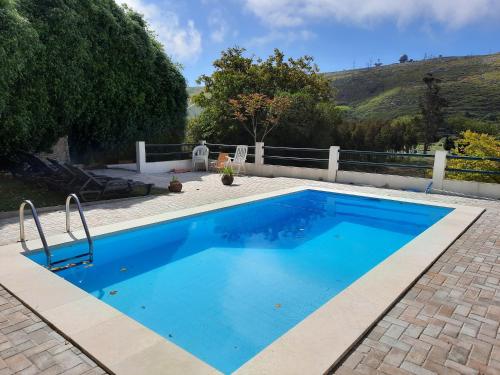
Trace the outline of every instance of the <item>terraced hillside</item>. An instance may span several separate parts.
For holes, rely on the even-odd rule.
[[[442,80],[442,92],[449,102],[448,114],[452,115],[456,114],[470,116],[478,119],[500,121],[500,53],[491,55],[459,57],[446,57],[408,63],[330,73],[325,73],[332,82],[337,91],[337,103],[349,106],[348,116],[354,118],[375,118],[390,119],[403,115],[418,113],[418,102],[424,88],[422,78],[429,71]]]

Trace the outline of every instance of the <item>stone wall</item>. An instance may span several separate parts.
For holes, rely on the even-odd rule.
[[[44,152],[37,154],[40,156],[45,158],[48,157],[55,159],[62,162],[70,162],[70,155],[69,150],[68,137],[64,136],[59,139],[52,147],[52,151],[48,153]]]

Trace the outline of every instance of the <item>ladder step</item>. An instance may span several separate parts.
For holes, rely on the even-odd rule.
[[[74,263],[68,263],[62,266],[58,267],[52,267],[51,266],[50,271],[54,272],[58,272],[81,265],[88,264],[90,263],[86,260],[82,260]]]
[[[52,265],[60,264],[71,260],[90,256],[90,252],[85,253],[81,254],[75,256],[66,258],[61,260],[55,261],[52,262]]]

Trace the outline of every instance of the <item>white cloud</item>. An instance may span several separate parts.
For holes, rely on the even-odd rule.
[[[339,22],[365,25],[390,20],[396,21],[400,26],[417,19],[423,19],[433,22],[438,22],[448,27],[457,28],[473,23],[479,22],[492,17],[500,20],[500,0],[494,0],[242,0],[248,9],[271,26],[280,27],[290,27],[303,25],[310,21],[334,19]]]
[[[263,36],[255,37],[250,40],[248,44],[250,46],[261,46],[277,42],[278,41],[284,41],[288,44],[299,41],[307,41],[312,39],[316,37],[316,34],[308,30],[291,31],[291,30],[283,32],[273,29],[267,34]]]
[[[210,36],[211,40],[217,43],[220,43],[224,42],[225,38],[229,31],[229,26],[223,16],[222,12],[218,10],[213,10],[210,14],[207,21],[209,26],[211,30]]]
[[[130,8],[143,15],[150,27],[157,36],[159,40],[165,47],[165,51],[177,61],[184,63],[195,60],[198,58],[202,50],[202,38],[201,34],[196,27],[194,21],[188,20],[186,25],[181,25],[178,15],[174,12],[162,9],[158,5],[141,0],[115,0],[120,4],[125,4]]]

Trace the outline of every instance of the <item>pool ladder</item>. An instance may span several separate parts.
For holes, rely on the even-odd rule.
[[[47,261],[47,268],[53,271],[57,271],[85,263],[91,263],[93,260],[93,241],[89,231],[87,223],[79,200],[76,194],[69,194],[66,200],[65,208],[66,212],[66,232],[70,233],[70,206],[71,200],[74,200],[77,206],[87,239],[88,243],[88,252],[60,260],[54,261],[52,257],[52,254],[48,245],[34,204],[29,200],[24,200],[21,204],[19,210],[20,232],[20,242],[25,242],[24,216],[25,206],[29,206],[43,246]],[[68,263],[69,261],[79,259],[80,261],[73,263]],[[66,262],[67,264],[63,266],[57,266]],[[81,259],[87,257],[87,259],[81,260]]]

